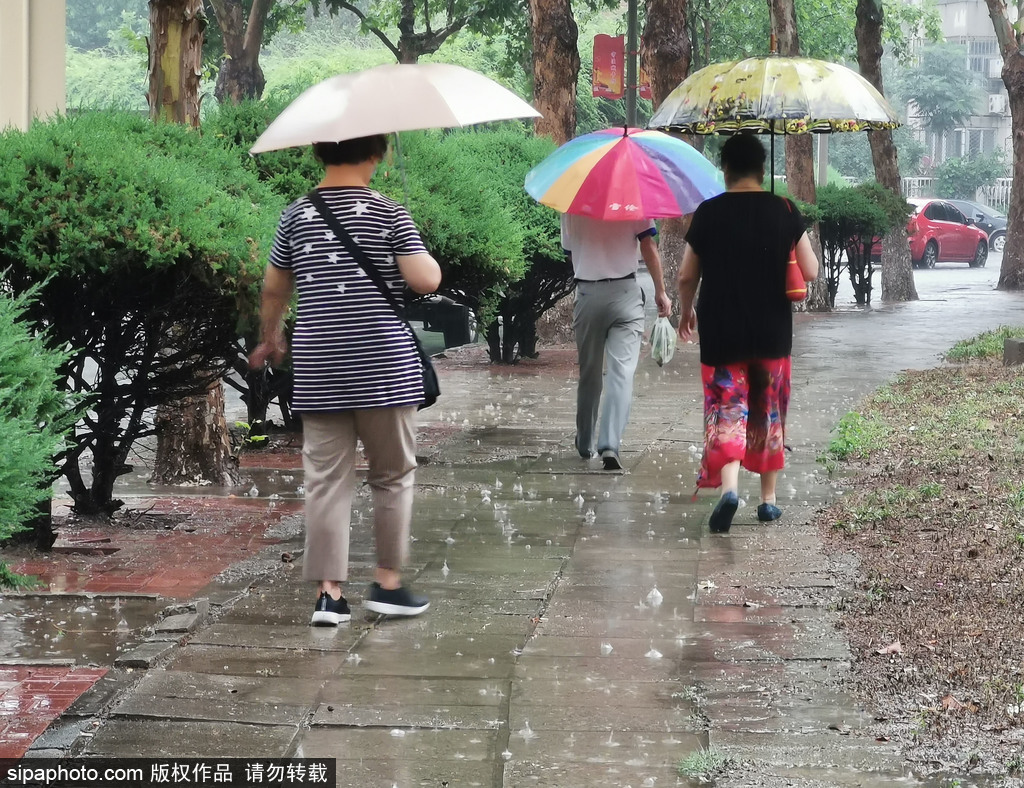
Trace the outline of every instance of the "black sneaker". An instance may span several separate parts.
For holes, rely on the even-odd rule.
[[[343,595],[336,601],[326,592],[322,592],[316,604],[311,621],[311,626],[336,626],[341,623],[349,621],[351,617],[350,608]]]
[[[782,510],[774,504],[768,503],[762,503],[758,506],[757,513],[757,519],[761,522],[770,522],[781,518],[782,514]]]
[[[395,616],[413,616],[421,614],[429,608],[430,603],[426,597],[414,594],[403,586],[393,590],[385,590],[375,581],[370,587],[368,595],[364,602],[364,606],[369,610],[379,614]]]
[[[604,470],[622,470],[623,467],[618,456],[617,452],[611,449],[606,449],[601,452],[601,457]]]

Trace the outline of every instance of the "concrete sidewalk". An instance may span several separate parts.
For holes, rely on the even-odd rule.
[[[361,495],[353,529],[352,623],[335,630],[307,626],[314,595],[282,552],[301,558],[301,514],[282,512],[265,552],[220,575],[118,662],[35,740],[29,755],[164,756],[296,756],[337,758],[340,786],[690,786],[676,771],[680,760],[709,747],[742,762],[729,785],[882,786],[915,779],[896,752],[870,735],[871,714],[842,691],[851,656],[832,614],[845,571],[822,556],[813,513],[834,494],[816,462],[836,422],[859,398],[902,369],[931,367],[954,341],[1003,324],[1021,323],[1022,297],[992,291],[995,269],[919,272],[920,302],[873,310],[798,317],[788,464],[778,487],[785,518],[768,526],[755,522],[756,479],[744,473],[740,497],[746,498],[729,536],[710,536],[706,527],[714,494],[691,501],[703,432],[697,347],[685,346],[663,370],[644,357],[637,374],[633,414],[623,448],[624,473],[607,473],[577,457],[573,448],[574,375],[567,363],[572,351],[553,351],[515,370],[441,364],[443,400],[423,415],[425,429],[446,438],[426,448],[418,486],[410,581],[433,600],[430,612],[414,620],[380,620],[358,606],[372,570],[368,496]]]

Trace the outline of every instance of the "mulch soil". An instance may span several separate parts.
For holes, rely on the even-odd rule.
[[[837,464],[844,493],[822,516],[822,533],[829,550],[854,552],[859,564],[856,587],[843,604],[842,623],[851,642],[855,688],[877,714],[884,736],[904,745],[911,761],[1019,776],[1024,772],[1024,380],[1024,370],[987,360],[908,374],[877,392],[839,426],[827,460],[850,453]]]

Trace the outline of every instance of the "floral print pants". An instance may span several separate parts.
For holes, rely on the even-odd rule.
[[[701,365],[704,400],[705,434],[704,452],[697,484],[699,488],[716,488],[721,486],[721,470],[727,464],[737,460],[748,470],[757,474],[784,468],[784,437],[791,382],[791,359],[786,357],[778,359],[759,359],[722,366]]]

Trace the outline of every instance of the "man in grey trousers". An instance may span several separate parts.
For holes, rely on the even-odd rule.
[[[621,440],[630,412],[634,374],[638,363],[644,328],[644,296],[636,277],[638,258],[642,258],[653,280],[658,316],[667,318],[671,313],[671,303],[664,284],[661,261],[655,238],[657,232],[652,220],[605,221],[572,214],[562,214],[562,246],[571,257],[576,279],[576,295],[573,318],[580,370],[577,397],[577,430],[575,444],[581,458],[590,459],[598,451],[606,470],[622,469],[619,453]],[[602,388],[605,400],[601,406]]]

